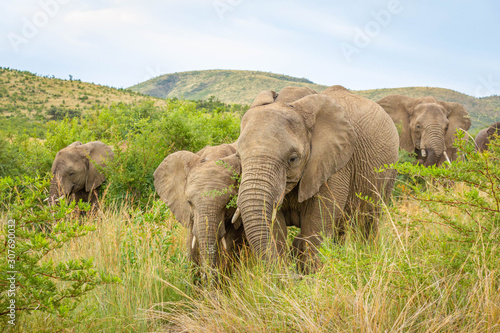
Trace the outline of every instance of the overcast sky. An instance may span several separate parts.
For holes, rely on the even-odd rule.
[[[424,86],[448,88],[477,97],[500,94],[500,1],[494,0],[380,0],[339,0],[335,1],[269,0],[102,0],[98,1],[60,0],[32,0],[12,1],[0,0],[0,66],[13,68],[67,79],[69,75],[84,81],[125,88],[161,74],[192,70],[221,69],[257,70],[308,78],[318,84],[331,85],[340,84],[354,90],[414,86]]]

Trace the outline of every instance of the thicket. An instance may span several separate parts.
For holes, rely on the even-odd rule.
[[[112,201],[127,198],[146,202],[154,192],[152,175],[155,169],[169,153],[179,150],[188,150],[196,152],[208,144],[213,145],[235,142],[239,132],[239,116],[226,112],[210,112],[204,109],[200,110],[195,102],[175,100],[171,100],[167,107],[158,108],[151,102],[144,102],[137,104],[125,104],[121,103],[106,107],[96,108],[82,117],[65,118],[59,121],[51,121],[45,124],[46,130],[43,140],[32,138],[32,133],[25,132],[14,135],[0,132],[0,177],[25,175],[32,177],[48,174],[53,160],[59,150],[76,141],[86,142],[100,140],[114,147],[115,159],[105,171],[108,180],[106,184],[106,198]]]
[[[0,232],[0,289],[0,322],[3,327],[15,327],[20,318],[36,310],[56,316],[61,319],[74,321],[76,318],[68,319],[73,311],[80,303],[83,296],[100,285],[119,282],[119,278],[97,271],[94,267],[92,258],[76,258],[55,262],[49,258],[51,254],[76,239],[83,237],[96,228],[91,225],[81,225],[78,215],[89,210],[90,204],[70,202],[63,200],[56,206],[48,206],[43,199],[47,195],[50,182],[48,177],[32,177],[24,176],[14,180],[10,177],[0,178],[0,208],[8,213],[8,220]]]

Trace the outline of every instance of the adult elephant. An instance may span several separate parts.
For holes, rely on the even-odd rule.
[[[363,238],[367,238],[372,231],[376,231],[378,210],[376,204],[383,196],[391,193],[395,178],[395,170],[387,170],[379,174],[375,169],[398,160],[398,136],[396,128],[391,119],[377,103],[353,94],[341,86],[332,86],[319,95],[310,90],[286,88],[278,93],[266,91],[260,93],[242,118],[240,136],[237,141],[237,150],[241,160],[242,172],[238,203],[248,241],[253,251],[264,259],[271,260],[283,253],[287,233],[286,226],[294,225],[302,230],[293,243],[294,250],[298,255],[299,269],[305,273],[315,270],[319,264],[316,252],[322,240],[321,233],[341,239],[349,221],[358,227]]]
[[[481,152],[482,152],[488,149],[488,145],[490,144],[490,140],[494,137],[494,135],[500,136],[500,122],[497,122],[482,130],[476,135],[475,140],[475,145],[476,151]]]
[[[231,221],[236,208],[226,208],[231,196],[237,193],[237,181],[235,176],[240,174],[240,165],[233,145],[224,144],[215,147],[207,146],[196,154],[188,151],[179,151],[167,156],[154,173],[154,184],[157,192],[173,213],[182,226],[188,229],[187,246],[189,257],[196,265],[212,268],[227,268],[225,260],[236,254],[236,250],[244,243],[243,227],[241,227],[241,220]]]
[[[406,151],[417,154],[417,161],[425,166],[435,165],[439,165],[446,161],[452,161],[456,159],[457,155],[457,150],[453,146],[455,139],[455,135],[459,129],[467,131],[471,127],[471,122],[468,114],[464,107],[458,103],[439,101],[432,97],[415,98],[399,95],[390,95],[377,101],[390,116],[396,125],[400,130],[400,147]]]
[[[96,203],[95,190],[105,181],[105,176],[102,172],[102,168],[105,167],[107,161],[113,159],[113,153],[112,148],[100,141],[95,141],[84,144],[77,141],[60,150],[56,155],[51,170],[53,175],[49,192],[49,202],[53,204],[61,197],[65,196],[77,201],[81,199],[85,202]]]

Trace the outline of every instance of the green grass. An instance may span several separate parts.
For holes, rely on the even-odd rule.
[[[327,241],[321,251],[324,265],[318,273],[301,277],[293,271],[293,262],[271,267],[253,261],[247,253],[243,253],[242,263],[221,288],[201,288],[191,283],[190,266],[185,255],[185,231],[170,216],[163,204],[157,203],[143,212],[126,205],[120,208],[107,207],[84,219],[82,223],[95,225],[97,230],[59,250],[51,257],[56,260],[80,257],[94,257],[96,269],[118,276],[123,282],[118,285],[106,285],[91,292],[82,302],[74,316],[78,323],[61,322],[59,318],[35,313],[22,319],[22,332],[60,330],[74,332],[273,332],[498,332],[500,328],[500,268],[499,245],[488,247],[479,234],[471,236],[477,241],[473,249],[459,265],[452,264],[454,255],[465,249],[462,243],[449,241],[450,229],[437,223],[411,226],[409,222],[426,213],[420,203],[406,196],[393,204],[399,213],[386,214],[382,221],[379,236],[369,244],[359,243],[348,237],[343,247]],[[454,208],[442,208],[451,214],[457,214]],[[493,232],[500,235],[500,225]],[[460,184],[455,191],[465,190]],[[464,226],[471,222],[465,218]]]

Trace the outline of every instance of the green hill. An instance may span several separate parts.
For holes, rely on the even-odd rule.
[[[326,87],[314,83],[306,79],[301,79],[284,75],[255,71],[229,70],[206,70],[204,71],[193,71],[162,75],[129,88],[130,90],[153,96],[162,98],[173,97],[195,100],[204,100],[213,95],[223,102],[239,104],[250,104],[255,96],[261,91],[267,89],[279,90],[284,87],[292,85],[297,86],[305,86],[317,90],[322,90]]]
[[[22,71],[0,67],[0,116],[8,117],[15,116],[24,116],[33,119],[56,118],[66,115],[73,116],[81,114],[96,106],[108,106],[114,103],[134,103],[147,100],[152,101],[159,107],[168,104],[165,100],[143,95],[139,93],[124,89],[120,89],[74,80],[65,80],[40,76],[27,71]]]
[[[268,89],[277,91],[286,86],[305,86],[320,92],[326,88],[326,86],[315,84],[309,80],[283,75],[265,72],[234,70],[207,70],[199,71],[182,72],[163,75],[133,86],[128,89],[160,98],[173,97],[197,100],[205,100],[213,96],[226,103],[249,104],[260,91]],[[377,100],[390,94],[400,94],[414,97],[433,96],[439,100],[457,102],[462,104],[469,112],[473,119],[472,129],[480,128],[500,119],[500,96],[493,96],[485,98],[477,98],[448,89],[428,87],[409,87],[405,88],[392,88],[356,91],[355,93],[373,100]],[[338,84],[338,81],[331,84]]]

